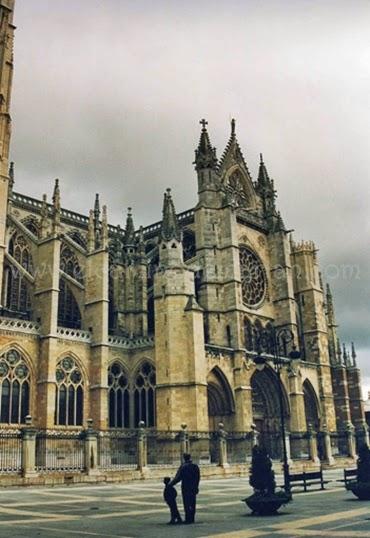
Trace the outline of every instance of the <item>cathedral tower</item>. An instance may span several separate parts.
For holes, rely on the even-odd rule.
[[[164,197],[163,216],[159,244],[159,269],[154,278],[155,322],[155,352],[157,375],[156,397],[157,401],[157,429],[162,430],[179,430],[182,423],[186,423],[190,431],[204,431],[208,430],[207,401],[206,366],[203,332],[203,312],[195,300],[194,271],[184,266],[180,229],[169,189]]]
[[[11,133],[11,123],[10,110],[13,70],[13,52],[14,32],[15,28],[13,24],[14,0],[0,0],[0,297],[2,297],[2,290],[5,244],[6,221],[9,186],[9,149]]]

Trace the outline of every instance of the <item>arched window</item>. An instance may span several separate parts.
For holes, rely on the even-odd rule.
[[[108,369],[108,383],[109,391],[108,395],[109,399],[109,426],[112,428],[125,428],[130,426],[130,407],[129,394],[128,377],[121,364],[115,361]]]
[[[81,328],[81,316],[79,308],[77,302],[74,297],[72,292],[67,284],[62,277],[59,282],[59,291],[58,314],[58,325],[63,327],[76,328]]]
[[[33,216],[28,216],[22,220],[22,222],[27,229],[34,235],[37,237],[39,236],[39,232],[40,226],[38,220]]]
[[[244,337],[244,343],[245,347],[247,350],[252,351],[253,349],[253,336],[252,325],[250,321],[246,316],[244,319],[243,327]]]
[[[85,237],[84,237],[80,231],[76,230],[71,230],[67,232],[67,234],[72,240],[83,248],[86,248],[87,246]]]
[[[1,355],[0,360],[0,423],[25,423],[25,418],[29,413],[30,391],[30,372],[23,358],[17,350],[12,349]]]
[[[63,245],[61,250],[60,261],[60,267],[62,271],[81,283],[83,283],[83,277],[81,269],[77,258],[73,251],[67,246]]]
[[[134,398],[135,420],[135,427],[137,427],[140,421],[143,421],[147,427],[151,427],[155,426],[155,382],[156,384],[155,368],[150,363],[146,362],[141,366],[134,383]]]
[[[183,248],[183,255],[184,261],[185,261],[192,258],[196,255],[196,251],[195,234],[190,230],[184,230],[183,238],[182,242]]]
[[[108,326],[110,331],[113,332],[115,328],[115,311],[114,290],[113,269],[113,265],[109,265],[109,272],[108,293],[108,297],[109,301],[108,306]]]
[[[65,357],[57,364],[56,373],[56,389],[55,412],[55,425],[67,425],[71,426],[82,425],[83,421],[83,377],[81,371],[73,358],[69,357]]]
[[[263,329],[262,324],[258,318],[254,323],[253,332],[254,350],[258,352],[266,351],[265,350],[265,345],[266,343],[263,338]]]
[[[269,321],[266,325],[265,330],[267,338],[268,344],[267,342],[267,347],[266,352],[270,354],[270,355],[274,355],[274,345],[275,337],[274,328],[273,326]]]
[[[29,314],[31,309],[31,303],[27,280],[15,266],[11,265],[7,270],[6,274],[7,278],[7,285],[6,306],[9,310],[25,314]],[[28,244],[22,235],[15,234],[11,239],[9,243],[9,253],[28,273],[33,274],[33,265],[32,258]]]

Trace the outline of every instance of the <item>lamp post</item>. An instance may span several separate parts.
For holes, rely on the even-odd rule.
[[[294,334],[288,329],[282,329],[279,331],[272,326],[270,330],[263,329],[260,333],[257,344],[258,350],[257,354],[253,360],[257,369],[261,372],[270,359],[262,354],[262,344],[266,344],[263,347],[272,353],[272,361],[274,369],[277,375],[278,383],[279,408],[280,414],[280,423],[282,440],[283,454],[283,463],[284,489],[287,494],[291,496],[291,491],[289,477],[289,468],[286,439],[285,419],[284,412],[284,398],[281,377],[281,371],[284,365],[289,365],[293,359],[300,359],[300,351],[297,350],[294,344]],[[287,349],[287,344],[292,342],[292,350],[288,356]],[[281,356],[281,348],[286,357]]]

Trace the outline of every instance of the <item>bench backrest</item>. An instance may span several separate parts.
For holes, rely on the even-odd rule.
[[[321,480],[322,478],[322,471],[316,471],[312,472],[307,472],[290,474],[289,476],[289,480],[290,482],[306,480],[311,480],[316,479]]]
[[[355,469],[344,469],[344,478],[357,477],[357,468],[353,468]]]

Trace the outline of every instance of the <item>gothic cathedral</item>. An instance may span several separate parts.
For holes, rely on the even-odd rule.
[[[235,120],[231,122],[230,138],[220,159],[209,138],[206,120],[201,121],[200,139],[194,157],[199,202],[194,207],[177,215],[170,189],[165,192],[161,220],[149,226],[137,229],[130,209],[124,227],[109,225],[106,206],[101,207],[98,194],[88,216],[63,208],[59,183],[56,179],[51,201],[24,196],[15,189],[15,168],[8,160],[11,130],[10,105],[12,85],[14,27],[13,22],[14,0],[0,0],[0,237],[0,428],[19,428],[29,414],[36,428],[52,430],[82,429],[90,418],[96,431],[134,429],[143,421],[148,429],[159,432],[178,432],[186,426],[191,435],[205,439],[222,426],[235,441],[254,434],[267,446],[271,455],[278,457],[281,446],[279,393],[285,419],[291,459],[305,457],[308,438],[317,440],[319,456],[329,461],[337,454],[347,453],[344,441],[348,432],[368,442],[355,350],[343,348],[339,342],[331,289],[321,281],[316,247],[311,241],[295,242],[278,211],[274,183],[261,156],[257,180],[253,181],[237,139]],[[265,360],[264,369],[255,367],[262,356]]]

